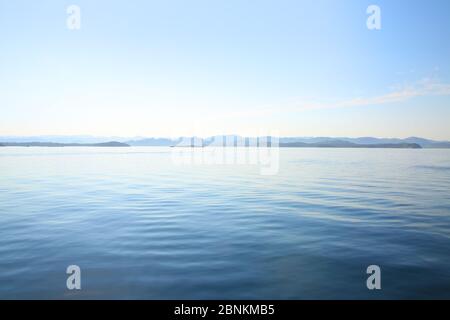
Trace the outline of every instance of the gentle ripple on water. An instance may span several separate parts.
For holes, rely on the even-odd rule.
[[[450,298],[450,150],[282,149],[280,153],[280,172],[273,176],[261,176],[257,167],[245,165],[173,165],[169,148],[19,148],[0,148],[0,298],[50,298],[193,299],[251,299],[370,298]],[[74,293],[66,289],[66,267],[73,263],[82,268],[82,290]],[[382,267],[382,291],[369,291],[366,287],[366,268],[373,263]]]

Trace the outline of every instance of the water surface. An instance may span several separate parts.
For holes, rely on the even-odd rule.
[[[280,149],[279,174],[272,176],[261,176],[259,167],[254,165],[174,165],[170,148],[22,148],[2,147],[0,151],[0,298],[70,299],[75,298],[99,299],[309,299],[450,298],[450,150],[336,149]],[[373,264],[382,267],[382,291],[369,291],[366,286],[366,267]],[[82,269],[82,291],[68,291],[66,287],[66,268],[74,263]]]

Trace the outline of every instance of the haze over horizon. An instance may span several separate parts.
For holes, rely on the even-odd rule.
[[[225,136],[257,137],[270,136],[269,134],[263,134],[262,132],[259,134],[242,135],[233,133],[228,133],[205,135],[187,135],[171,136],[150,136],[140,135],[136,136],[124,135],[92,135],[88,134],[60,135],[44,134],[46,135],[0,135],[0,140],[4,140],[16,138],[24,139],[29,138],[43,138],[47,139],[56,138],[60,139],[67,138],[75,139],[79,138],[81,139],[85,138],[100,139],[115,139],[126,140],[149,139],[174,139],[186,137],[192,137],[205,138]],[[418,139],[422,139],[440,141],[450,141],[450,139],[432,139],[428,137],[416,136],[404,136],[400,137],[388,136],[331,136],[321,135],[315,136],[297,135],[283,136],[274,134],[273,137],[288,138],[302,138],[306,139],[323,138],[337,139],[341,138],[356,139],[364,138],[385,139],[397,139],[401,140],[417,138]]]
[[[413,136],[436,140],[450,140],[450,42],[441,40],[450,38],[450,1],[434,0],[432,6],[423,1],[375,1],[381,9],[382,30],[368,30],[366,9],[373,1],[336,2],[331,0],[309,1],[213,1],[195,0],[188,3],[178,0],[168,2],[154,1],[74,1],[81,10],[81,30],[69,30],[66,25],[68,1],[33,2],[0,0],[0,37],[5,45],[0,52],[0,136],[78,135],[148,137],[211,136],[224,133],[252,136],[274,132],[283,137],[361,137],[405,138]]]

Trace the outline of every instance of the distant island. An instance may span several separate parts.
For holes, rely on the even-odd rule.
[[[280,137],[275,139],[271,137],[245,137],[237,135],[218,135],[205,138],[195,137],[166,138],[146,137],[129,138],[121,137],[66,136],[40,136],[22,137],[18,136],[12,137],[0,137],[0,147],[6,147],[10,146],[21,147],[118,147],[141,146],[175,147],[194,148],[200,148],[212,146],[220,147],[225,146],[232,147],[267,146],[271,146],[273,141],[277,140],[277,144],[282,148],[374,148],[407,149],[450,149],[450,141],[438,141],[416,137],[411,137],[403,139],[395,138],[386,138],[364,137],[355,138],[337,137]]]
[[[113,141],[109,142],[99,143],[66,143],[44,142],[6,142],[0,143],[0,148],[1,146],[8,147],[6,146],[23,147],[129,147],[129,144]]]
[[[443,149],[450,148],[450,141],[436,141],[428,139],[413,137],[404,139],[392,138],[380,138],[368,137],[352,138],[312,137],[279,137],[278,142],[279,146],[283,148],[385,148],[408,149],[417,149],[428,148]],[[196,147],[221,146],[221,141],[232,141],[232,146],[244,146],[246,147],[250,145],[250,140],[259,141],[261,137],[244,137],[236,135],[229,135],[227,136],[214,136],[206,138],[192,137],[185,137],[176,139],[162,138],[145,138],[129,140],[124,140],[124,142],[132,146],[160,146],[183,147]],[[269,145],[271,144],[271,137],[266,137]]]
[[[333,142],[311,143],[296,142],[290,143],[280,143],[280,147],[285,148],[380,148],[401,149],[423,149],[420,145],[416,143],[401,143],[379,144],[359,144],[343,141],[331,141]]]

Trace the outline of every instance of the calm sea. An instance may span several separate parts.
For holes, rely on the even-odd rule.
[[[450,150],[330,149],[281,149],[278,175],[262,176],[258,165],[218,165],[210,164],[174,165],[170,148],[18,148],[2,147],[0,151],[0,298],[85,299],[115,298],[128,299],[309,299],[450,298]],[[66,267],[77,264],[81,269],[81,291],[69,291],[66,287]],[[377,264],[381,269],[381,290],[369,291],[366,286],[366,267]]]

